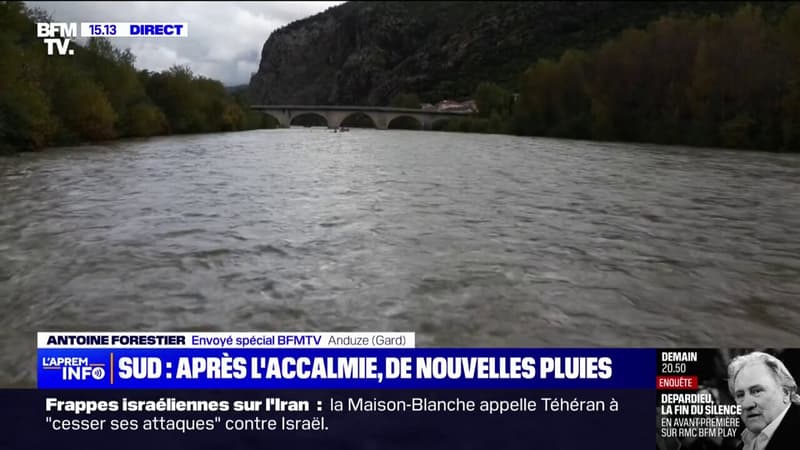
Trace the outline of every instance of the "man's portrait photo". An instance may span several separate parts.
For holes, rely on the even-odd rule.
[[[741,417],[744,427],[739,448],[743,450],[793,450],[800,449],[800,397],[797,392],[797,382],[781,360],[770,354],[761,352],[753,352],[733,358],[728,366],[728,388],[737,405],[741,405]]]

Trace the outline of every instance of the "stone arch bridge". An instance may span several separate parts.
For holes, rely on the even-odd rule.
[[[282,128],[288,128],[294,118],[304,115],[311,114],[319,116],[326,120],[328,128],[339,128],[344,120],[357,113],[361,113],[369,117],[377,129],[387,129],[393,120],[403,117],[409,117],[414,119],[420,124],[420,128],[426,130],[432,129],[433,123],[438,120],[456,117],[469,116],[473,113],[465,112],[449,112],[431,111],[419,109],[385,107],[363,106],[345,106],[285,105],[252,105],[251,109],[268,114],[276,119]]]

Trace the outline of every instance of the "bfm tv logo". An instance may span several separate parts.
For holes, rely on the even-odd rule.
[[[59,55],[74,55],[74,50],[69,48],[70,38],[78,38],[78,30],[77,23],[62,23],[58,22],[48,23],[47,22],[41,23],[36,23],[37,31],[37,38],[44,38],[43,41],[47,46],[47,55],[54,55],[54,48],[57,50]],[[60,34],[60,38],[55,37]]]
[[[42,368],[45,370],[59,370],[61,373],[61,379],[65,381],[75,380],[79,381],[94,380],[101,380],[106,376],[105,363],[90,363],[87,357],[42,357]]]

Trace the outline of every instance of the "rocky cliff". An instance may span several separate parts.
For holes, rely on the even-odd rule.
[[[272,33],[263,46],[259,70],[251,79],[249,89],[251,101],[264,104],[353,104],[386,105],[393,96],[401,92],[418,94],[423,101],[435,102],[444,98],[462,98],[470,96],[480,81],[492,81],[513,89],[520,73],[540,57],[558,57],[565,48],[590,48],[600,44],[628,27],[641,27],[663,15],[684,13],[694,15],[730,12],[742,3],[690,2],[348,2],[311,17],[290,24]]]

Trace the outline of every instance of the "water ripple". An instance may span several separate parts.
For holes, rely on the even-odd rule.
[[[800,160],[795,156],[705,149],[427,132],[356,130],[344,135],[293,129],[131,140],[107,146],[76,147],[0,159],[0,343],[0,385],[33,385],[35,330],[184,330],[188,331],[303,330],[348,331],[415,330],[419,346],[795,346],[800,335]]]

